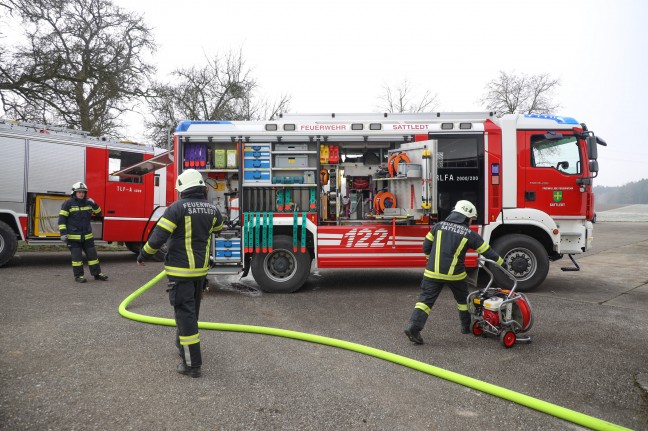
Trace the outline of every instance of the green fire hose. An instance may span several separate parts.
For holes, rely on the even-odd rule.
[[[199,322],[198,327],[201,329],[262,334],[295,339],[344,349],[371,356],[408,367],[476,390],[502,398],[576,424],[596,430],[630,430],[624,427],[547,402],[479,380],[396,354],[370,347],[337,339],[300,332],[275,328],[248,325],[206,322]],[[162,272],[127,297],[119,306],[119,314],[125,318],[145,323],[168,326],[175,326],[175,320],[143,315],[126,310],[127,306],[134,300],[165,277],[165,271]]]

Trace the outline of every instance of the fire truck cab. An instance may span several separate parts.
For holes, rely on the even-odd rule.
[[[425,267],[426,260],[421,244],[432,224],[447,217],[457,200],[467,199],[478,207],[478,218],[473,227],[503,256],[506,266],[516,275],[520,291],[532,290],[544,282],[551,261],[585,252],[591,245],[593,209],[592,180],[598,171],[597,144],[606,144],[573,118],[541,115],[506,115],[498,119],[493,113],[452,113],[390,114],[306,114],[284,115],[274,121],[183,121],[175,131],[176,176],[188,167],[201,170],[209,187],[208,197],[224,214],[229,228],[213,240],[215,265],[210,274],[251,272],[261,289],[268,292],[291,292],[300,288],[308,278],[313,260],[319,268],[346,268]],[[476,253],[468,252],[466,265],[476,267]]]

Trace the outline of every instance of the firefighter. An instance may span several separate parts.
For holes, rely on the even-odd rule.
[[[467,306],[468,286],[465,280],[467,276],[464,264],[466,252],[470,248],[501,265],[503,260],[482,238],[469,227],[477,216],[477,210],[471,202],[466,200],[459,200],[448,217],[443,221],[436,224],[426,236],[423,245],[423,250],[428,260],[421,285],[422,291],[416,304],[405,332],[410,341],[419,344],[423,344],[423,340],[420,334],[426,322],[432,307],[445,284],[451,289],[457,304],[461,325],[461,334],[469,334],[471,319]]]
[[[71,198],[64,202],[59,213],[58,225],[61,238],[70,250],[72,258],[72,266],[75,282],[86,283],[88,279],[84,278],[83,257],[83,251],[85,253],[91,275],[97,280],[106,281],[109,276],[102,274],[94,242],[91,225],[91,217],[101,215],[101,207],[92,199],[87,197],[88,187],[82,182],[77,182],[72,187]]]
[[[176,189],[180,194],[180,199],[166,209],[137,258],[137,264],[144,265],[144,260],[155,254],[162,245],[167,243],[168,251],[165,260],[165,268],[168,279],[168,290],[170,302],[174,309],[176,325],[176,346],[183,361],[177,366],[176,372],[195,378],[200,377],[202,361],[198,325],[200,302],[210,262],[209,251],[213,232],[220,231],[223,227],[223,219],[218,209],[206,200],[207,189],[201,173],[193,169],[187,169],[177,178]]]

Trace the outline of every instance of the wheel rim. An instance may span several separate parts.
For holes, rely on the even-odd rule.
[[[515,342],[515,338],[516,338],[514,333],[509,331],[505,333],[503,341],[504,341],[504,345],[507,347],[511,347]]]
[[[504,266],[520,281],[524,281],[533,277],[537,269],[538,263],[536,256],[528,249],[524,248],[514,248],[505,255],[504,260]]]
[[[297,262],[292,254],[285,250],[280,249],[278,250],[274,250],[265,257],[264,262],[264,270],[267,276],[272,280],[276,282],[281,282],[285,281],[293,276],[297,269]]]

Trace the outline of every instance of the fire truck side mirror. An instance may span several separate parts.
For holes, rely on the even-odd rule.
[[[600,170],[599,169],[597,160],[590,160],[589,164],[589,168],[590,172],[595,173],[596,173]]]
[[[597,147],[597,139],[595,136],[591,135],[586,138],[587,146],[588,156],[590,160],[596,160],[598,156]]]

